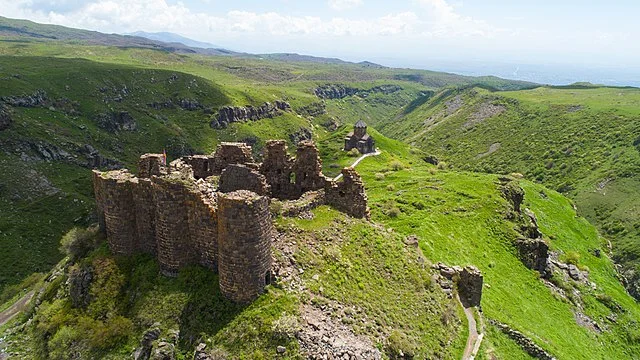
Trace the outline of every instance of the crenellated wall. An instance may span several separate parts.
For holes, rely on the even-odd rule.
[[[128,255],[140,252],[155,254],[164,275],[175,276],[180,268],[192,264],[199,264],[219,273],[220,288],[223,294],[233,301],[247,302],[259,295],[270,281],[271,243],[274,233],[269,207],[271,197],[283,199],[300,199],[290,212],[298,208],[307,211],[316,206],[326,203],[354,217],[368,217],[367,199],[361,179],[354,169],[343,169],[344,181],[334,182],[323,175],[318,150],[312,142],[299,143],[296,160],[289,157],[285,141],[269,141],[265,150],[265,162],[260,165],[254,163],[249,146],[239,143],[222,143],[213,155],[188,157],[176,160],[165,167],[163,155],[147,153],[140,158],[138,178],[124,170],[93,173],[94,186],[99,222],[106,232],[109,245],[114,254]],[[211,175],[220,175],[217,189],[215,178]]]

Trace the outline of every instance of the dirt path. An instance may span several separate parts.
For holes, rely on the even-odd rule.
[[[364,158],[371,156],[376,156],[381,154],[381,152],[379,149],[375,149],[377,150],[373,153],[368,153],[363,155],[356,160],[350,167],[355,168],[355,166],[359,164]],[[344,175],[340,174],[334,178],[334,181],[338,181]]]
[[[462,359],[463,360],[473,360],[477,354],[479,350],[484,334],[480,333],[480,335],[477,330],[477,324],[473,312],[473,308],[465,308],[463,305],[464,312],[468,322],[469,332],[466,345]],[[459,297],[458,300],[462,306]]]
[[[34,294],[34,291],[30,291],[8,308],[0,313],[0,327],[6,323],[19,313],[24,310]]]

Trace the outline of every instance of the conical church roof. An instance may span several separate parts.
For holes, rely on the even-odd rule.
[[[367,126],[365,122],[361,120],[360,120],[353,126],[356,128],[366,128]]]

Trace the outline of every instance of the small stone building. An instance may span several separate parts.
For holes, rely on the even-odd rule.
[[[363,154],[375,152],[375,142],[373,138],[367,133],[367,125],[360,119],[354,126],[354,131],[349,133],[345,138],[344,150],[348,151],[354,148],[356,148],[359,152]]]

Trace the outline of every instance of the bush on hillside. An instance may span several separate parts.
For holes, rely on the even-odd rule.
[[[72,229],[63,236],[60,243],[60,251],[66,254],[73,261],[74,261],[86,255],[87,253],[96,248],[100,241],[99,230],[97,226],[85,229],[77,228],[78,227]]]
[[[347,152],[347,155],[350,157],[356,157],[360,156],[360,152],[355,147]]]
[[[394,330],[387,339],[387,345],[386,352],[390,359],[412,359],[415,355],[416,351],[416,347],[405,334],[398,331],[399,330]]]

